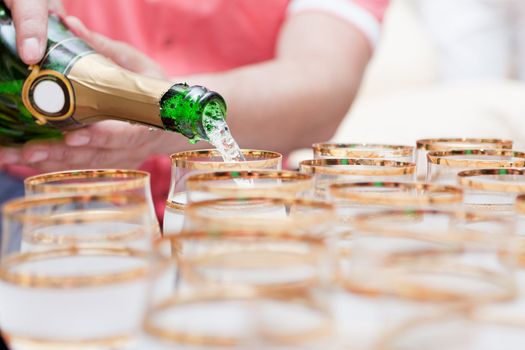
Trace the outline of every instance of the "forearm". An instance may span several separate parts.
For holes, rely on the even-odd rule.
[[[221,93],[228,102],[228,122],[234,136],[242,148],[267,148],[286,153],[300,147],[309,147],[313,142],[326,140],[331,137],[353,101],[361,80],[363,72],[370,56],[369,44],[361,33],[346,22],[325,15],[313,14],[306,14],[298,16],[287,24],[282,33],[275,59],[258,64],[247,66],[223,73],[182,78],[190,84],[201,84]],[[305,34],[310,35],[312,46],[304,45],[297,49],[293,40],[302,40],[298,31],[304,27],[304,22],[313,23],[317,30]],[[182,148],[185,144],[171,137],[173,147]],[[344,38],[335,42],[330,42],[327,37]],[[320,38],[311,38],[317,34]]]

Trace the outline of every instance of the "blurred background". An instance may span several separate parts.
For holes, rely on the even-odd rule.
[[[525,3],[518,0],[393,0],[385,18],[382,38],[357,99],[334,137],[335,141],[398,143],[414,144],[416,139],[430,137],[498,137],[514,139],[518,149],[525,143],[525,131],[522,114],[525,106],[525,89],[519,78],[523,78],[524,52],[521,46],[525,46]]]

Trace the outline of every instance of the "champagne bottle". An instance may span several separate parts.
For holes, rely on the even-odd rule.
[[[11,145],[35,139],[60,137],[64,131],[84,126],[101,120],[112,119],[138,123],[180,133],[193,142],[200,140],[208,140],[208,134],[218,122],[223,122],[226,112],[225,100],[218,94],[200,86],[191,86],[145,77],[126,70],[96,52],[83,41],[67,29],[58,16],[50,14],[48,24],[48,38],[45,56],[38,65],[28,66],[21,61],[17,53],[15,31],[10,12],[2,0],[0,0],[0,145]]]

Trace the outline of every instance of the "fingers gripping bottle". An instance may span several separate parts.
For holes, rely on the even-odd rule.
[[[181,133],[192,142],[209,139],[207,133],[215,121],[224,119],[226,112],[225,100],[218,94],[200,86],[191,86],[145,77],[126,70],[96,52],[83,41],[67,29],[58,16],[50,14],[48,24],[48,40],[44,57],[38,65],[27,66],[20,60],[16,48],[16,34],[10,12],[2,0],[0,0],[0,145],[13,145],[35,139],[60,137],[64,131],[84,126],[105,119],[122,120]]]

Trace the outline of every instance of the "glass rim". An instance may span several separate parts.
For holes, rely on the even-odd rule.
[[[257,167],[268,168],[278,165],[282,158],[282,154],[277,152],[272,151],[248,149],[240,149],[244,156],[250,157],[255,159],[249,160],[242,162],[223,162],[222,160],[212,161],[209,159],[212,157],[222,157],[217,149],[201,149],[203,150],[186,151],[178,152],[170,155],[171,162],[172,166],[179,168],[193,169],[198,170],[223,170],[231,168],[242,168],[243,164],[249,164],[251,169]]]
[[[278,170],[256,170],[252,171],[227,171],[203,173],[191,175],[186,182],[188,196],[190,191],[199,191],[218,194],[239,195],[258,197],[263,197],[268,195],[268,191],[274,189],[277,191],[276,195],[295,194],[298,192],[310,189],[312,185],[312,176],[294,171]],[[234,180],[235,179],[266,179],[285,180],[286,182],[278,184],[268,184],[250,187],[236,186],[235,185],[218,187],[213,185],[214,181]]]
[[[58,193],[77,192],[81,191],[86,192],[99,192],[102,190],[109,192],[117,190],[128,190],[141,188],[143,186],[149,184],[150,174],[146,172],[138,170],[118,169],[88,169],[84,170],[73,170],[41,174],[29,177],[24,180],[25,192],[42,193]],[[69,180],[71,179],[118,179],[119,181],[93,182],[64,184],[53,184],[62,180]]]
[[[155,242],[155,245],[159,245],[165,242],[174,242],[177,246],[177,242],[187,240],[204,240],[231,239],[243,239],[247,238],[273,241],[294,242],[299,242],[306,243],[313,246],[326,246],[326,238],[315,235],[300,235],[292,233],[283,232],[275,233],[270,233],[262,231],[245,231],[241,228],[237,229],[239,230],[220,232],[215,232],[211,233],[204,230],[182,230],[179,234],[165,236]]]
[[[244,230],[257,231],[279,230],[279,232],[294,232],[298,220],[300,221],[302,227],[327,222],[333,222],[336,218],[334,205],[324,201],[305,199],[283,198],[262,197],[234,198],[226,198],[212,199],[190,203],[184,207],[184,213],[188,221],[191,222],[198,220],[200,225],[214,225],[219,224],[220,230],[231,231],[240,231]],[[314,215],[302,215],[300,219],[285,219],[264,217],[258,218],[251,217],[245,218],[241,216],[234,217],[219,217],[215,218],[197,213],[202,208],[215,206],[219,204],[239,203],[240,202],[244,203],[251,202],[265,202],[274,205],[296,205],[314,208],[322,210],[322,213]]]
[[[11,272],[9,266],[29,262],[34,259],[36,261],[50,257],[85,256],[90,256],[95,255],[139,258],[148,261],[150,258],[150,252],[124,247],[101,247],[89,245],[84,246],[80,246],[57,248],[50,250],[26,252],[18,255],[5,257],[1,260],[0,267],[0,279],[8,283],[14,284],[28,288],[40,288],[67,289],[91,287],[103,286],[126,282],[146,277],[148,273],[148,266],[137,267],[124,271],[108,273],[95,273],[87,275],[75,276],[45,276],[40,272],[36,273],[24,272]]]
[[[312,148],[315,155],[319,155],[339,153],[348,155],[349,154],[367,154],[367,155],[376,150],[381,151],[390,151],[392,156],[404,156],[408,157],[413,155],[414,147],[406,145],[388,144],[364,143],[351,143],[324,142],[320,143],[313,143]],[[381,158],[381,156],[369,156],[366,158]],[[348,156],[345,158],[360,158],[353,156]],[[368,148],[370,149],[359,149],[359,147]],[[342,152],[333,152],[339,150]]]
[[[492,138],[430,138],[426,139],[420,139],[416,141],[416,147],[418,150],[437,151],[450,150],[455,148],[453,147],[443,147],[437,146],[440,144],[452,143],[477,144],[483,144],[499,146],[500,147],[490,147],[490,149],[512,149],[513,145],[513,141],[508,139]]]
[[[525,152],[511,150],[497,149],[467,149],[463,150],[435,151],[427,153],[427,161],[431,164],[448,167],[484,168],[502,168],[525,167]],[[455,156],[466,156],[502,156],[515,158],[520,160],[484,160],[462,159],[454,159]]]
[[[486,254],[483,252],[457,249],[455,250],[446,250],[404,251],[397,253],[392,253],[390,258],[383,262],[378,269],[383,269],[382,278],[388,280],[387,287],[381,288],[368,287],[359,283],[360,279],[351,276],[343,279],[343,286],[347,289],[356,293],[393,295],[402,299],[452,303],[469,303],[474,304],[507,301],[515,297],[517,292],[517,287],[510,273],[502,272],[482,266],[473,265],[465,262],[462,254]],[[423,283],[412,280],[410,276],[421,276],[421,274],[426,275],[454,276],[471,280],[477,280],[495,287],[486,292],[453,290],[453,286],[448,285],[445,287],[427,286]]]
[[[420,183],[388,182],[353,182],[351,183],[337,183],[330,185],[329,190],[331,195],[337,199],[342,199],[354,201],[361,204],[384,205],[404,205],[408,206],[413,205],[450,204],[463,202],[463,192],[459,187],[447,185]],[[391,193],[379,192],[381,193],[371,192],[348,192],[344,189],[359,188],[369,188],[376,188],[380,187],[407,190],[429,191],[429,193],[422,196],[419,195],[415,196],[400,191]],[[439,196],[433,196],[433,194],[449,194],[445,197]]]
[[[241,227],[238,231],[214,232],[208,232],[196,230],[184,230],[178,234],[165,236],[154,245],[154,254],[162,254],[163,244],[167,242],[178,251],[182,251],[185,243],[196,244],[210,244],[230,242],[236,247],[236,243],[242,244],[253,245],[256,249],[249,252],[252,257],[254,253],[258,257],[253,261],[258,265],[254,269],[260,268],[261,256],[267,256],[267,270],[271,268],[305,266],[312,267],[329,254],[326,238],[316,235],[303,235],[286,232],[271,233],[267,231],[263,232],[243,231]],[[177,254],[175,260],[178,267],[183,274],[185,279],[191,283],[203,283],[212,287],[224,287],[224,282],[199,272],[200,267],[212,266],[216,269],[227,268],[237,268],[248,269],[251,261],[249,256],[244,256],[244,251],[236,249],[229,250],[225,248],[215,252],[212,247],[212,251],[200,251],[194,254]],[[226,283],[227,287],[238,286],[244,286],[266,292],[303,289],[319,286],[322,278],[315,273],[310,276],[284,281],[261,283],[254,283],[247,281],[237,281],[231,280]],[[267,244],[271,244],[273,248],[269,249]],[[265,245],[257,249],[261,243]],[[221,264],[226,260],[226,266]],[[302,247],[298,250],[294,248]]]
[[[469,189],[495,192],[514,193],[520,193],[525,192],[525,177],[523,182],[519,183],[504,180],[500,181],[485,181],[476,178],[479,176],[490,175],[525,175],[525,171],[520,169],[508,168],[495,169],[479,169],[462,171],[458,173],[458,183],[463,186]]]
[[[249,287],[236,287],[226,287],[209,290],[203,290],[189,294],[176,294],[172,295],[158,304],[146,311],[143,323],[143,328],[146,333],[154,337],[168,342],[194,346],[211,346],[232,347],[241,346],[243,342],[241,337],[229,336],[206,335],[199,332],[190,332],[182,330],[178,331],[173,327],[164,327],[156,325],[153,319],[155,314],[171,308],[181,306],[187,310],[188,304],[194,304],[211,302],[232,301],[242,301],[270,299],[285,300],[303,296],[305,290],[267,291],[261,290]],[[279,341],[285,341],[288,345],[298,343],[302,341],[314,340],[320,337],[327,335],[334,325],[331,319],[321,323],[320,327],[310,328],[307,330],[281,336],[275,335],[268,335],[268,340]],[[314,304],[310,302],[304,306],[315,310],[320,314],[323,312]],[[301,297],[302,302],[310,300]]]
[[[85,222],[104,221],[114,219],[136,218],[142,212],[149,210],[144,198],[134,195],[133,196],[120,194],[94,194],[82,195],[72,195],[51,197],[41,195],[19,198],[11,200],[4,204],[2,208],[3,218],[4,222],[11,221],[23,223],[67,224]],[[73,203],[88,203],[92,201],[105,201],[112,202],[124,205],[127,210],[116,212],[106,212],[102,211],[92,216],[86,216],[85,213],[79,212],[75,213],[73,209],[65,215],[50,216],[48,213],[44,214],[26,213],[25,211],[32,208],[45,207],[53,205],[63,205]]]
[[[316,159],[304,160],[300,162],[300,171],[309,174],[344,175],[371,175],[382,176],[405,175],[414,174],[415,170],[415,163],[378,159],[352,158],[323,158],[321,159]],[[330,166],[335,166],[339,165],[374,166],[378,169],[339,169]]]
[[[507,317],[492,316],[492,317],[480,315],[476,310],[472,310],[472,304],[461,304],[447,307],[444,311],[433,316],[419,317],[406,321],[394,327],[382,335],[378,343],[378,349],[383,350],[394,350],[398,347],[392,347],[391,343],[398,339],[402,339],[413,332],[417,332],[422,328],[426,328],[431,327],[437,324],[447,323],[451,320],[457,319],[468,321],[471,328],[472,322],[476,325],[489,325],[514,329],[525,337],[523,330],[525,324],[524,320]]]
[[[416,230],[412,231],[403,228],[404,224],[401,223],[399,228],[391,227],[385,228],[384,224],[372,223],[379,219],[410,217],[414,217],[427,215],[438,216],[445,216],[451,219],[457,219],[468,220],[472,222],[481,221],[486,221],[495,222],[501,225],[510,225],[509,221],[504,217],[487,214],[478,211],[435,209],[393,209],[372,213],[357,214],[354,221],[357,230],[364,234],[409,237],[412,237],[415,233],[415,237],[429,239],[435,241],[454,244],[475,243],[501,243],[501,234],[497,235],[500,240],[494,239],[494,235],[470,229],[466,230],[455,228],[449,228],[445,231],[429,230],[420,231]],[[510,239],[512,232],[508,233]],[[506,248],[498,248],[503,250]]]

